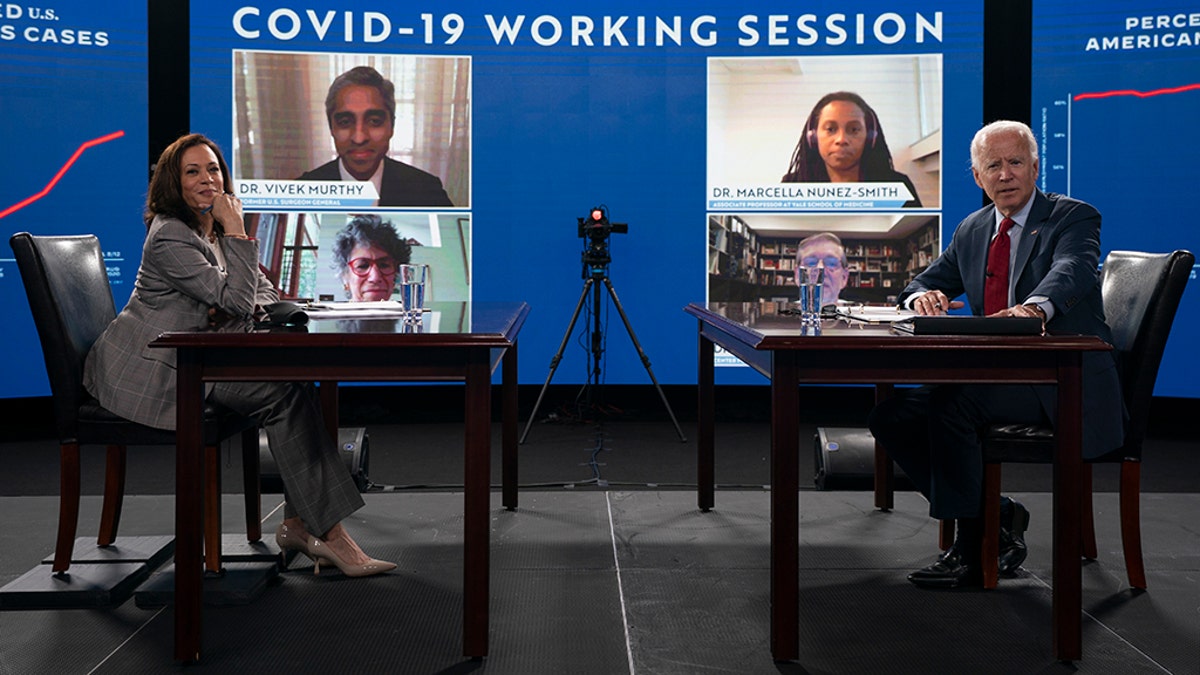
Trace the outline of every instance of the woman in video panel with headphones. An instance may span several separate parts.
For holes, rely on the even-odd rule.
[[[891,155],[876,114],[860,95],[845,91],[829,93],[820,99],[809,114],[803,131],[792,156],[788,171],[780,181],[785,183],[808,182],[899,182],[904,184],[913,197],[903,207],[921,207],[914,185],[906,175],[894,169]]]

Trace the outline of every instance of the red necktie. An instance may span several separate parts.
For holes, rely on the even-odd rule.
[[[986,272],[984,303],[984,314],[989,315],[1007,308],[1008,303],[1010,239],[1008,232],[1015,223],[1011,218],[1005,218],[1001,221],[999,231],[992,241],[988,253]]]

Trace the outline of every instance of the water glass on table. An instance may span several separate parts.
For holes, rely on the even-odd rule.
[[[428,265],[420,264],[401,264],[398,269],[397,280],[404,309],[404,318],[406,323],[415,324],[422,321],[428,272]]]
[[[796,269],[796,280],[799,292],[799,307],[802,325],[819,325],[822,302],[822,295],[824,268],[820,266],[813,267],[799,266]]]

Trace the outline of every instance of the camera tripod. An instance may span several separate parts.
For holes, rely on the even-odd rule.
[[[687,440],[652,370],[650,361],[641,346],[623,307],[607,274],[607,255],[588,266],[588,254],[585,253],[585,275],[590,267],[591,273],[586,278],[581,294],[559,347],[550,364],[550,370],[519,441],[524,444],[547,389],[557,369],[581,311],[590,298],[593,321],[590,351],[593,358],[593,365],[588,386],[598,391],[602,372],[601,363],[604,335],[600,312],[602,299],[600,282],[602,282],[619,314],[646,371],[665,406],[682,443]]]

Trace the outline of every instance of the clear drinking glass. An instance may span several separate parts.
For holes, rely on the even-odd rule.
[[[797,268],[796,278],[799,289],[799,307],[801,315],[801,323],[805,325],[819,325],[822,302],[822,293],[824,270],[823,266],[809,267],[802,266]]]
[[[396,281],[399,287],[401,300],[404,307],[405,321],[409,323],[419,323],[422,317],[428,273],[428,265],[420,264],[400,264],[398,268]]]

